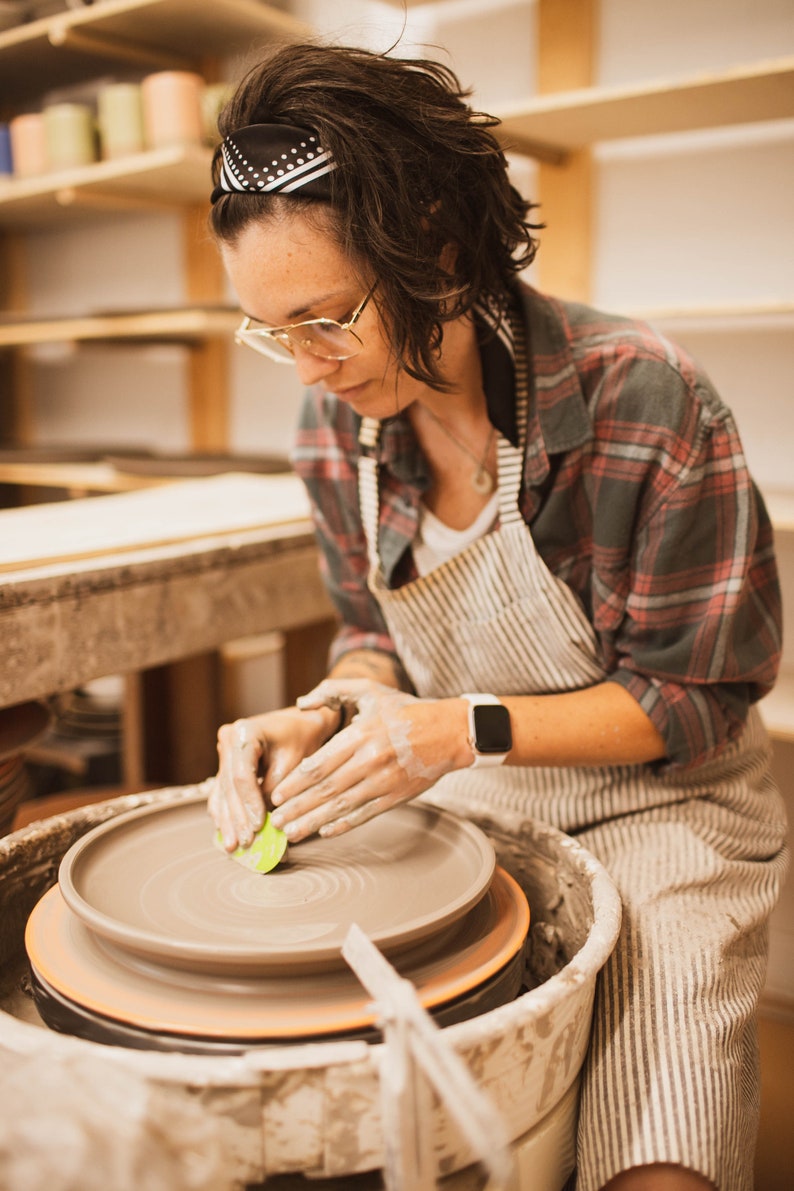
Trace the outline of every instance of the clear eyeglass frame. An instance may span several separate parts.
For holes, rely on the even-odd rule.
[[[356,308],[347,322],[341,323],[336,320],[325,318],[312,319],[280,327],[270,327],[252,326],[253,321],[249,316],[243,319],[234,336],[236,344],[246,346],[260,354],[279,363],[295,364],[294,352],[296,348],[319,358],[327,360],[342,361],[357,355],[363,348],[363,342],[353,329],[374,293],[374,284]]]

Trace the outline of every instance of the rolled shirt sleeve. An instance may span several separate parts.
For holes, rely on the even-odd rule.
[[[593,467],[595,499],[592,593],[595,625],[600,636],[609,678],[623,685],[641,705],[666,741],[666,767],[689,767],[706,761],[742,732],[750,704],[769,692],[776,678],[781,648],[781,602],[770,522],[762,499],[749,474],[733,417],[702,375],[691,383],[661,363],[638,365],[632,385],[642,409],[631,417],[632,394],[624,391],[610,412],[609,465],[603,459]]]

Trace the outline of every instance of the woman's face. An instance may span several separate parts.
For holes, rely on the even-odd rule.
[[[315,214],[309,219],[297,212],[262,223],[250,223],[233,245],[222,245],[222,258],[245,314],[264,325],[278,327],[313,318],[326,317],[343,323],[348,321],[377,278],[361,278],[331,232]],[[377,288],[354,326],[363,346],[359,354],[344,361],[324,360],[296,347],[293,357],[303,385],[318,385],[348,403],[358,414],[383,418],[409,406],[426,388],[397,367],[379,316]]]

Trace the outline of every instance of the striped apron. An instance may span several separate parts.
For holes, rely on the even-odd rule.
[[[755,1010],[766,969],[767,922],[785,872],[785,811],[769,772],[769,745],[758,714],[752,710],[745,733],[717,759],[685,774],[665,775],[646,765],[587,767],[515,767],[457,771],[442,778],[426,797],[462,815],[509,808],[572,833],[604,864],[620,890],[624,905],[622,930],[615,951],[598,980],[591,1043],[584,1071],[578,1142],[577,1191],[594,1191],[623,1169],[655,1162],[678,1163],[702,1173],[722,1191],[753,1191],[753,1154],[759,1104]],[[386,588],[378,555],[379,496],[376,448],[380,422],[364,418],[360,434],[359,489],[370,560],[369,587],[379,604],[407,674],[421,697],[446,697],[472,690],[507,695],[563,692],[603,681],[595,633],[574,593],[544,565],[518,507],[527,416],[526,362],[521,343],[516,343],[519,448],[501,436],[498,441],[498,527],[426,575],[395,590]]]

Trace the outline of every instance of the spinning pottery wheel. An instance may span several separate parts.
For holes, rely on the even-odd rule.
[[[85,1011],[90,1029],[65,1033],[48,1025],[30,995],[29,963],[23,939],[27,921],[55,883],[62,860],[73,845],[101,826],[138,809],[199,800],[197,786],[125,796],[42,820],[0,840],[0,1059],[23,1063],[40,1059],[47,1069],[61,1071],[67,1087],[84,1080],[83,1063],[118,1072],[147,1088],[146,1122],[160,1135],[175,1115],[202,1107],[207,1143],[219,1129],[227,1172],[239,1186],[304,1173],[320,1191],[327,1178],[335,1189],[383,1168],[386,1158],[386,1128],[381,1109],[381,1072],[386,1047],[374,1037],[332,1033],[318,1041],[310,1036],[225,1046],[205,1039],[193,1054],[193,1038],[179,1038],[179,1048],[159,1046],[159,1034]],[[468,813],[496,850],[497,866],[489,891],[496,888],[501,867],[518,883],[532,909],[532,926],[519,954],[524,976],[518,994],[493,1007],[485,1004],[444,1025],[444,1039],[457,1051],[497,1109],[519,1162],[521,1191],[560,1191],[573,1167],[578,1097],[578,1075],[587,1049],[597,974],[612,950],[620,927],[620,899],[603,866],[574,839],[521,814],[471,807]],[[448,1191],[467,1191],[479,1183],[472,1143],[437,1102],[425,1116],[439,1173]],[[98,1043],[97,1021],[119,1032],[128,1029],[133,1038],[105,1037]],[[399,945],[388,957],[397,967],[414,944],[401,951]],[[171,979],[177,984],[190,972],[174,967]],[[476,1001],[477,989],[462,1000]],[[456,1001],[440,1010],[453,1012]]]
[[[423,1005],[447,1025],[514,999],[521,985],[529,909],[522,888],[496,864],[493,846],[475,825],[421,804],[400,807],[335,840],[312,839],[290,849],[286,861],[266,876],[237,865],[215,845],[203,798],[150,805],[103,823],[73,844],[60,863],[59,882],[33,907],[25,937],[41,1018],[56,1029],[106,1042],[142,1048],[195,1051],[232,1050],[264,1043],[373,1032],[376,1018],[369,999],[340,954],[349,927],[354,921],[415,987]]]

